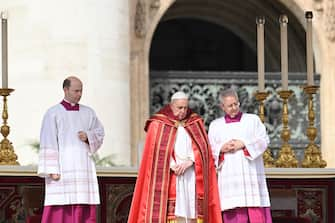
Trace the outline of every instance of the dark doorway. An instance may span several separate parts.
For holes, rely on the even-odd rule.
[[[202,20],[196,19],[189,19],[183,18],[181,19],[173,19],[162,22],[158,26],[153,38],[150,55],[150,70],[173,70],[212,71],[257,71],[257,54],[251,49],[237,36],[229,30],[219,25]]]

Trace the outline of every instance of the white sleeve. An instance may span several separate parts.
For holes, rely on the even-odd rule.
[[[264,125],[258,117],[257,115],[256,117],[252,124],[254,125],[253,135],[244,141],[245,145],[246,148],[250,155],[251,156],[246,156],[248,160],[253,160],[257,158],[262,155],[265,151],[267,147],[269,142],[269,138],[267,134],[266,129]]]
[[[57,132],[56,115],[49,111],[45,115],[43,119],[40,135],[40,148],[39,153],[38,172],[39,177],[48,177],[49,174],[60,174],[59,157],[58,147]]]
[[[215,125],[214,125],[211,123],[209,127],[208,135],[210,144],[211,146],[212,153],[216,167],[218,167],[219,157],[221,148],[223,144],[224,143],[219,142],[216,140],[216,136],[215,134],[216,130],[215,129]]]
[[[104,128],[100,121],[98,119],[94,113],[92,124],[89,130],[86,131],[87,136],[89,144],[89,149],[91,154],[95,153],[101,146],[102,145],[105,133],[104,132]]]

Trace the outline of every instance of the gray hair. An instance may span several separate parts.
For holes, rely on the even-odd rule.
[[[224,99],[224,98],[228,97],[232,96],[230,97],[234,97],[238,100],[236,101],[239,101],[238,95],[236,91],[234,89],[230,88],[228,89],[222,90],[220,93],[220,95],[219,99],[222,104]]]

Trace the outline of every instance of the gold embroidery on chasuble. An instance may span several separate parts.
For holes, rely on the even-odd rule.
[[[174,138],[176,134],[176,129],[171,125],[162,122],[158,130],[159,134],[157,137],[153,156],[155,157],[152,168],[152,175],[150,185],[153,185],[148,188],[152,188],[150,192],[149,201],[151,208],[149,206],[150,214],[145,218],[161,222],[166,222],[167,204],[168,195],[169,175],[170,168],[169,163],[171,154],[174,144]]]

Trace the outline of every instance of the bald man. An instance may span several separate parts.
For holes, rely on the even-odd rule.
[[[212,156],[203,122],[200,116],[192,112],[188,107],[188,96],[183,92],[177,92],[171,96],[171,102],[150,118],[146,123],[145,129],[147,133],[141,164],[138,175],[129,216],[128,223],[177,223],[184,223],[208,222],[219,223],[222,221],[219,203],[219,198],[214,163]]]
[[[41,129],[40,138],[40,146],[38,172],[39,176],[45,178],[45,197],[42,223],[72,223],[76,222],[85,223],[96,223],[96,207],[100,202],[98,186],[95,165],[91,156],[99,149],[102,144],[104,136],[104,130],[94,111],[90,107],[79,104],[82,94],[82,84],[81,80],[74,76],[70,76],[63,81],[64,98],[60,103],[50,108],[44,116]]]

